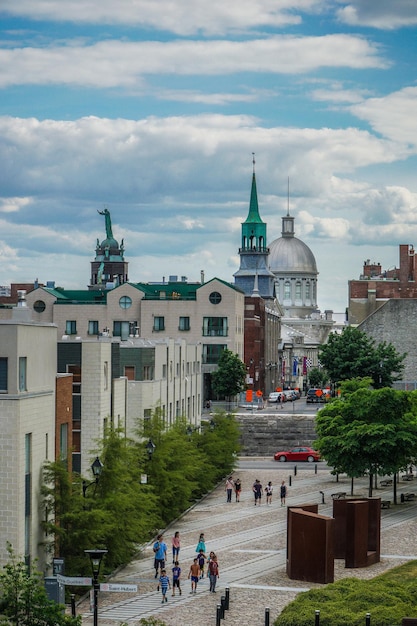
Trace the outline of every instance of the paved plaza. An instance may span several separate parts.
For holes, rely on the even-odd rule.
[[[271,625],[283,607],[304,590],[322,585],[290,580],[285,573],[287,508],[280,505],[279,486],[284,479],[288,487],[287,506],[318,502],[320,514],[332,516],[332,492],[345,491],[350,495],[351,481],[346,477],[339,477],[339,483],[327,468],[316,471],[314,464],[299,464],[296,476],[291,466],[268,459],[245,459],[241,461],[245,468],[234,472],[234,478],[240,477],[243,487],[240,503],[227,503],[224,485],[220,486],[190,509],[182,518],[165,530],[164,538],[170,555],[171,538],[176,530],[180,531],[181,540],[180,563],[182,570],[182,595],[173,597],[169,591],[167,604],[161,604],[161,595],[157,590],[157,582],[154,577],[152,543],[145,548],[139,558],[113,576],[109,582],[137,584],[138,593],[119,593],[101,592],[99,596],[99,626],[114,626],[123,622],[138,623],[141,618],[155,616],[170,626],[192,626],[202,622],[207,626],[216,625],[216,608],[227,587],[230,591],[230,607],[223,622],[226,626],[263,626],[265,622],[265,609],[269,608]],[[417,556],[417,505],[411,501],[382,510],[381,541],[381,562],[368,568],[351,570],[344,568],[344,561],[335,561],[335,580],[348,576],[371,578],[384,571]],[[205,533],[207,555],[212,549],[218,555],[220,574],[216,595],[208,592],[209,583],[206,578],[199,581],[196,595],[190,595],[190,582],[187,578],[201,531]],[[261,506],[254,507],[252,485],[257,477],[264,486],[271,480],[275,492],[270,506],[263,497]],[[367,496],[368,478],[354,480],[354,496]],[[85,626],[92,624],[92,615],[88,603],[84,601],[78,608]],[[373,495],[392,501],[392,487],[378,489]],[[398,503],[402,492],[413,491],[411,482],[399,482],[398,489]],[[169,574],[172,566],[169,558],[166,566]]]

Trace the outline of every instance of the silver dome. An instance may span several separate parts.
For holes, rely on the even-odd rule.
[[[270,251],[269,258],[270,269],[273,273],[294,272],[313,274],[317,275],[317,267],[315,258],[309,247],[299,239],[295,237],[280,237],[272,242],[269,246]]]

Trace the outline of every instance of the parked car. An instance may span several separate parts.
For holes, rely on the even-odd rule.
[[[274,403],[283,402],[285,401],[285,397],[283,394],[283,392],[272,392],[269,394],[268,401],[270,403]]]
[[[292,461],[299,461],[316,462],[320,460],[320,455],[317,451],[310,447],[302,446],[304,447],[295,447],[288,451],[282,451],[274,453],[274,459],[281,462]]]
[[[311,388],[307,391],[306,402],[309,403],[320,403],[325,401],[325,398],[323,390],[319,388]]]
[[[298,399],[300,397],[297,391],[293,390],[284,390],[283,393],[287,401],[294,401]]]

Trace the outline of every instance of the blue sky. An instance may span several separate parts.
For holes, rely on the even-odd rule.
[[[97,212],[106,204],[111,212],[115,237],[124,240],[131,281],[159,280],[171,274],[186,275],[191,281],[217,276],[230,282],[238,268],[241,225],[248,212],[253,151],[255,155],[260,212],[268,227],[269,243],[281,235],[281,219],[287,209],[287,179],[290,183],[290,213],[295,216],[295,233],[313,250],[319,270],[318,307],[342,312],[347,304],[347,281],[360,275],[364,259],[380,262],[385,269],[398,264],[398,244],[417,244],[417,36],[417,2],[413,0],[227,0],[47,0],[1,0],[0,11],[0,283],[53,280],[68,289],[87,286],[97,237],[104,238],[104,222]]]

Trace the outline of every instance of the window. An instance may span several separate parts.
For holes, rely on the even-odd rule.
[[[75,334],[77,333],[76,322],[75,320],[67,320],[66,323],[66,334],[69,335]]]
[[[27,357],[19,357],[19,391],[26,391],[27,389]]]
[[[220,293],[215,291],[216,292],[211,292],[209,296],[209,301],[213,304],[218,304],[221,302],[222,298],[222,297]]]
[[[203,363],[208,364],[217,364],[219,360],[220,356],[223,351],[228,346],[224,345],[219,345],[217,344],[213,345],[207,344],[203,344]]]
[[[306,299],[310,299],[310,282],[306,282],[305,287],[305,297]]]
[[[104,390],[107,390],[108,388],[108,376],[109,372],[108,361],[105,361],[103,367],[104,385]]]
[[[147,365],[143,367],[143,380],[151,380],[153,379],[153,375],[152,366]]]
[[[182,331],[189,331],[190,329],[190,318],[188,317],[179,317],[179,330]]]
[[[128,296],[122,296],[119,300],[119,304],[120,308],[125,309],[127,309],[131,307],[132,303],[132,299]]]
[[[228,336],[228,323],[227,325],[228,317],[203,317],[203,336]]]
[[[67,372],[73,374],[73,394],[80,394],[81,392],[81,367],[78,365],[69,365],[71,364],[67,365]]]
[[[7,393],[8,389],[8,359],[4,357],[0,357],[0,393]]]
[[[65,462],[65,465],[67,465],[68,455],[68,423],[64,423],[60,425],[60,438],[59,442],[60,456],[60,460]]]
[[[167,365],[165,364],[163,364],[162,369],[162,378],[165,379],[167,378]]]
[[[99,322],[96,320],[92,321],[89,321],[88,324],[88,334],[91,335],[98,335],[99,333]]]
[[[162,316],[155,316],[154,318],[153,331],[163,331],[165,330],[165,326],[164,317]]]
[[[129,332],[130,324],[129,322],[114,321],[113,324],[113,336],[116,337],[121,337],[122,340],[127,340],[129,336]]]
[[[284,285],[284,299],[288,300],[289,299],[291,298],[291,286],[289,281],[286,281]]]
[[[40,300],[36,300],[34,304],[34,309],[37,313],[41,313],[45,310],[46,306],[44,301]]]
[[[295,296],[297,300],[301,299],[301,282],[299,281],[296,282],[295,291]]]

